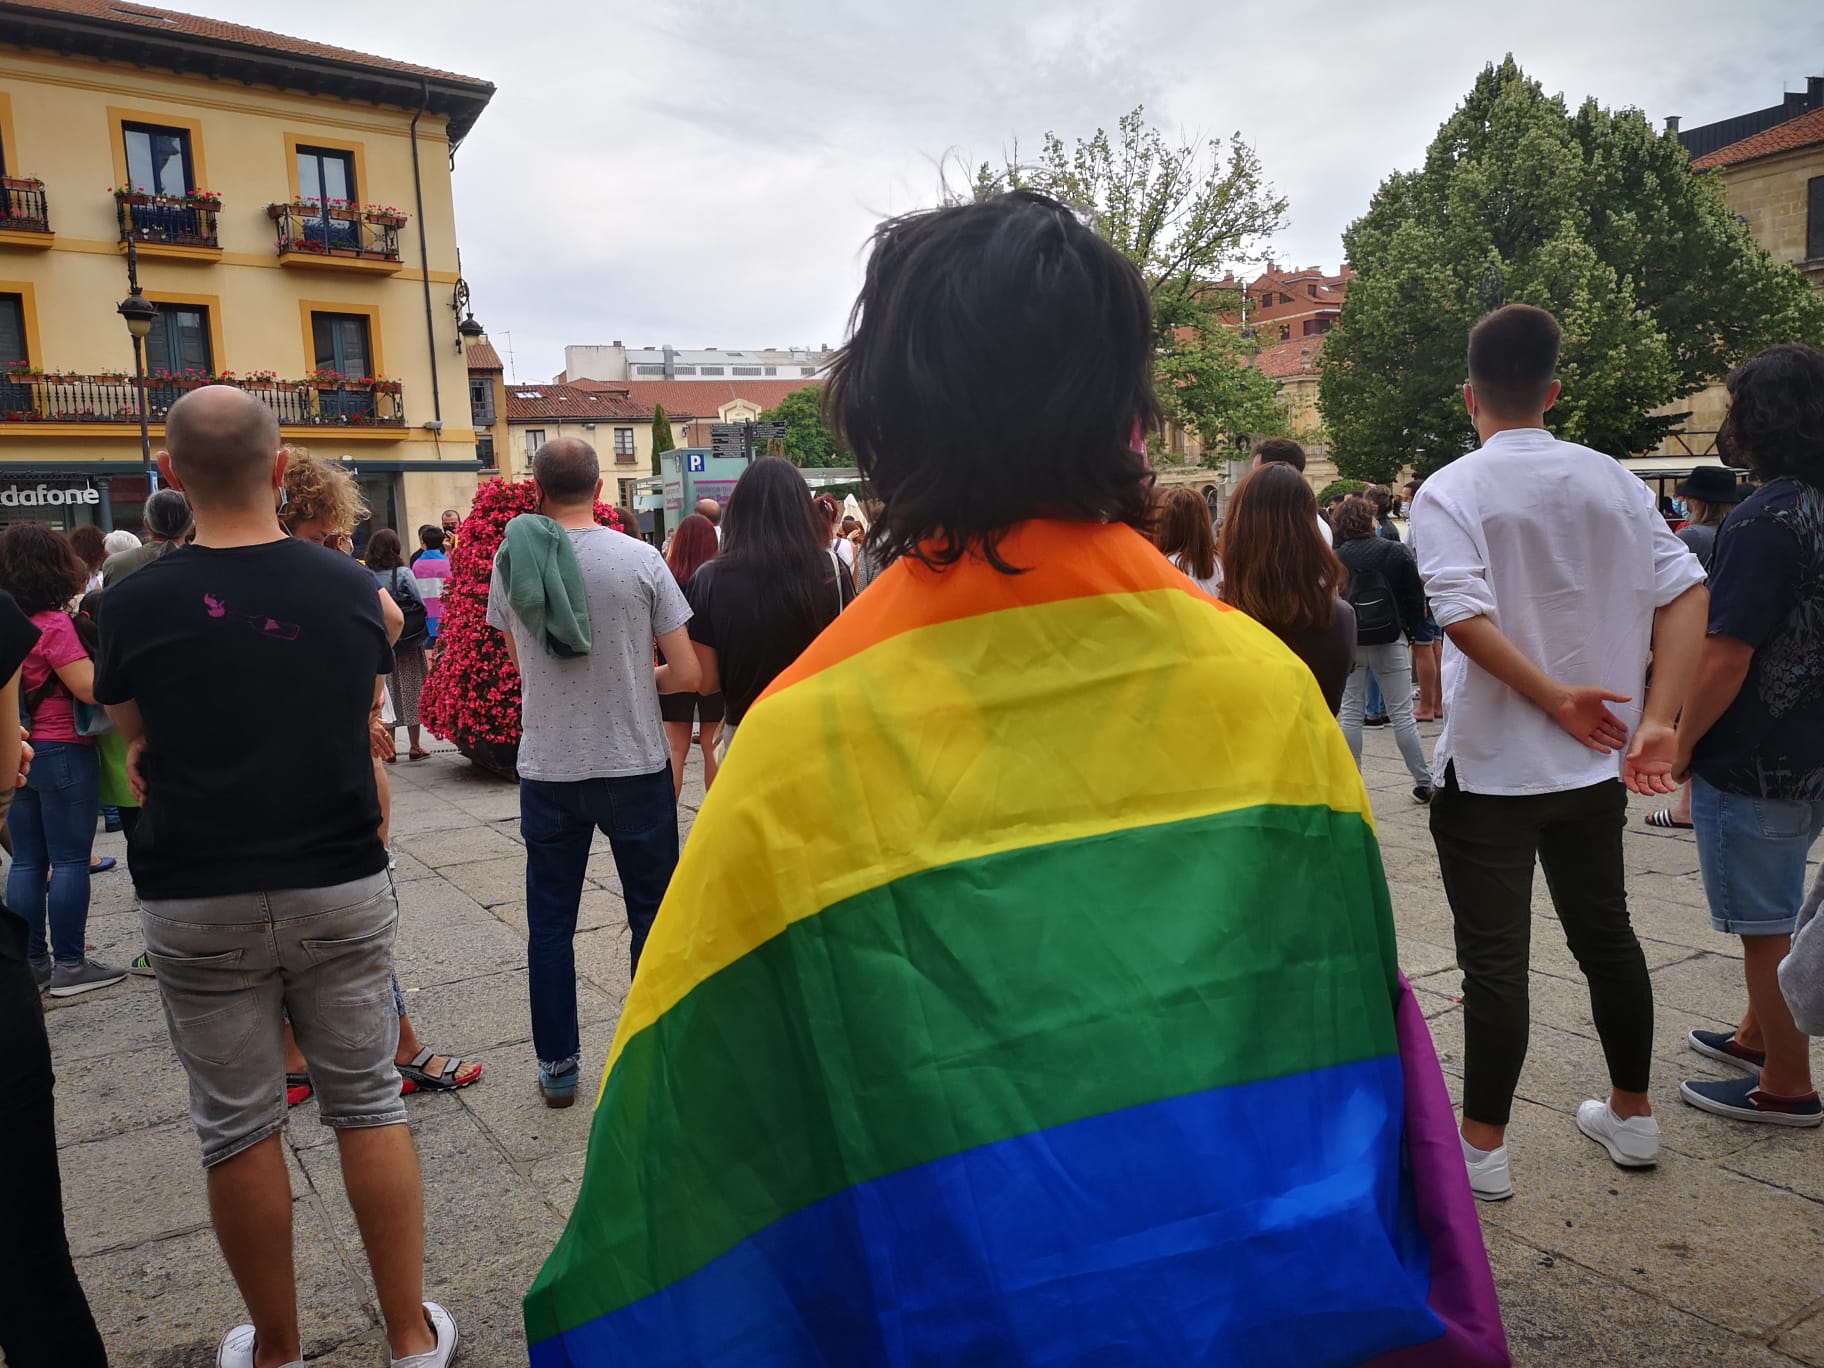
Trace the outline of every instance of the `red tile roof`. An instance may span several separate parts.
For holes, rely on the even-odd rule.
[[[604,420],[651,420],[652,408],[631,401],[621,393],[556,384],[509,384],[506,388],[506,416],[509,423],[553,419],[581,422]]]
[[[1824,109],[1817,109],[1767,129],[1696,159],[1691,164],[1694,171],[1703,171],[1735,165],[1771,156],[1824,144]]]
[[[691,419],[716,417],[720,408],[734,400],[748,400],[764,410],[774,408],[788,395],[802,389],[819,387],[822,382],[809,378],[792,379],[752,379],[685,381],[609,381],[577,380],[572,387],[579,389],[620,392],[648,411],[656,404],[662,404],[669,418]]]
[[[1262,350],[1252,359],[1252,363],[1264,375],[1276,379],[1284,379],[1303,374],[1315,374],[1324,340],[1322,335],[1288,340]]]
[[[464,349],[468,371],[502,371],[504,367],[498,354],[489,342],[485,340],[466,342]]]

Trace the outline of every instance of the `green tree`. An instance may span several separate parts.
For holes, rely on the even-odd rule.
[[[660,456],[665,452],[675,449],[675,445],[668,416],[662,404],[655,404],[652,422],[652,472],[655,476],[661,473]]]
[[[824,421],[821,409],[822,391],[819,386],[811,386],[788,393],[777,406],[761,415],[762,421],[782,421],[787,423],[788,430],[784,445],[784,455],[796,465],[805,468],[832,468],[852,464],[852,458],[839,445],[836,438]]]
[[[1485,68],[1462,106],[1442,125],[1420,169],[1390,177],[1343,236],[1347,258],[1360,274],[1322,353],[1319,402],[1339,468],[1347,476],[1387,482],[1408,462],[1426,474],[1476,446],[1460,396],[1468,331],[1480,316],[1503,303],[1524,302],[1551,309],[1563,324],[1562,397],[1546,419],[1558,435],[1620,456],[1652,449],[1684,420],[1683,412],[1654,412],[1698,391],[1742,358],[1776,341],[1824,341],[1824,303],[1795,269],[1773,261],[1728,210],[1717,178],[1693,176],[1676,136],[1656,134],[1640,111],[1606,111],[1590,98],[1575,113],[1523,73],[1511,58]]]
[[[1017,142],[1000,169],[982,163],[971,190],[977,200],[1011,189],[1037,190],[1092,215],[1094,229],[1138,268],[1152,295],[1157,357],[1155,379],[1167,417],[1214,446],[1229,435],[1278,430],[1285,420],[1275,383],[1247,364],[1251,343],[1224,325],[1220,315],[1238,310],[1239,294],[1215,286],[1224,264],[1246,261],[1285,222],[1286,202],[1265,179],[1258,158],[1237,133],[1226,142],[1168,141],[1138,107],[1120,119],[1113,139],[1103,130],[1070,144],[1048,131],[1036,162],[1021,162]]]

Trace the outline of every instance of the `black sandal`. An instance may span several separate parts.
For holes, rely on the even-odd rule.
[[[1646,814],[1644,821],[1647,826],[1658,829],[1689,830],[1695,829],[1692,822],[1681,822],[1674,819],[1671,809],[1664,809]]]
[[[474,1076],[464,1081],[457,1081],[464,1061],[459,1057],[446,1057],[446,1067],[441,1073],[433,1074],[424,1068],[437,1054],[428,1047],[421,1049],[409,1064],[397,1065],[401,1078],[422,1091],[453,1091],[469,1086],[479,1081],[481,1074],[479,1065]]]

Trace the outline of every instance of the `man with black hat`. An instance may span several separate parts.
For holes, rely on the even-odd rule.
[[[1677,486],[1675,493],[1684,500],[1689,513],[1688,523],[1676,533],[1698,558],[1707,574],[1710,569],[1718,531],[1733,507],[1746,497],[1747,491],[1738,483],[1734,472],[1721,466],[1702,466],[1694,469],[1686,479]]]

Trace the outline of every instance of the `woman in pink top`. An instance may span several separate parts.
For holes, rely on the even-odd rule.
[[[93,704],[93,663],[63,605],[81,591],[89,573],[65,536],[38,523],[20,523],[0,532],[0,586],[8,590],[42,635],[24,662],[20,686],[22,721],[27,718],[34,755],[26,786],[16,794],[7,821],[15,853],[5,892],[6,908],[26,921],[29,933],[28,953],[35,976],[56,997],[67,997],[122,981],[126,971],[89,960],[84,949],[90,897],[90,858],[99,806],[99,766],[94,744],[76,730],[75,703]]]

